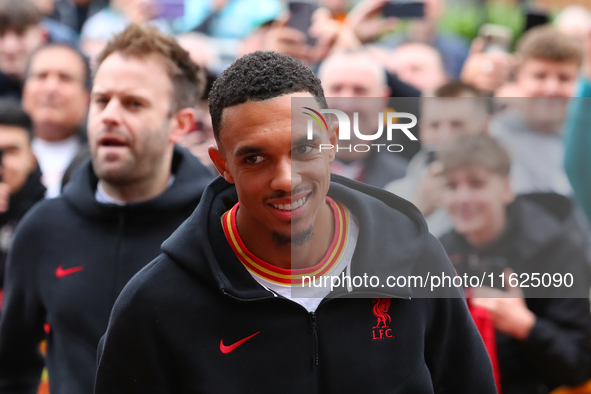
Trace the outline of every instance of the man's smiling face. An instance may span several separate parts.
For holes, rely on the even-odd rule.
[[[315,129],[313,139],[307,140],[307,116],[297,111],[292,123],[291,97],[310,97],[310,103],[314,103],[316,111],[320,109],[309,93],[294,93],[263,101],[248,102],[224,109],[219,139],[220,150],[211,153],[218,169],[227,181],[235,184],[240,203],[237,220],[246,228],[264,237],[272,237],[278,245],[300,246],[310,239],[318,211],[325,205],[325,198],[330,185],[329,163],[335,158],[333,150],[320,149],[320,144],[336,144],[336,132]]]

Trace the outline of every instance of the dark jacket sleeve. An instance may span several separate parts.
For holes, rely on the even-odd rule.
[[[98,350],[98,366],[94,394],[172,394],[182,392],[176,386],[179,382],[174,377],[173,361],[167,353],[164,338],[158,334],[160,324],[167,324],[156,317],[152,310],[158,301],[150,302],[150,296],[145,294],[150,290],[141,285],[145,274],[158,262],[158,258],[140,271],[125,287],[114,305],[107,330],[100,342]]]
[[[536,299],[531,302],[543,305],[543,314],[537,316],[535,325],[526,340],[520,343],[525,356],[528,360],[546,380],[555,386],[564,385],[576,386],[581,384],[591,376],[591,353],[589,339],[589,333],[591,329],[590,307],[588,299]]]
[[[451,393],[458,394],[475,392],[493,394],[497,393],[491,362],[481,337],[470,314],[461,290],[454,288],[457,293],[455,297],[441,298],[434,298],[430,299],[431,313],[431,318],[427,333],[425,348],[425,359],[431,373],[435,393]],[[421,260],[431,267],[431,274],[455,276],[455,271],[442,246],[431,234]]]
[[[569,294],[566,287],[561,287],[554,293],[549,293],[556,298],[531,298],[526,300],[529,308],[536,316],[536,322],[528,337],[520,343],[523,354],[545,380],[554,386],[565,385],[575,386],[580,384],[591,377],[591,315],[589,298],[566,298]],[[586,250],[575,246],[568,242],[557,242],[538,255],[537,262],[545,267],[544,272],[559,272],[572,274],[579,289],[575,294],[580,294],[583,289],[585,294],[589,294],[589,274]]]
[[[23,393],[37,393],[44,361],[38,346],[44,337],[45,311],[40,299],[37,277],[38,248],[39,238],[30,220],[25,217],[17,231],[7,263],[4,285],[5,293],[4,303],[0,323],[0,393],[4,394]]]

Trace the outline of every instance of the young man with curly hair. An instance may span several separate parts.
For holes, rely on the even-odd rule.
[[[221,176],[209,185],[197,210],[163,245],[163,253],[135,277],[124,290],[115,305],[107,332],[101,343],[95,393],[309,393],[474,393],[496,393],[490,362],[464,301],[454,289],[455,298],[422,298],[408,286],[374,288],[356,283],[328,288],[302,285],[307,275],[320,281],[330,276],[407,276],[426,269],[455,275],[441,245],[428,232],[420,212],[409,203],[389,193],[328,173],[335,151],[320,147],[336,143],[337,136],[334,127],[315,128],[308,139],[305,126],[307,117],[296,105],[302,99],[313,113],[327,107],[320,81],[301,61],[271,52],[255,52],[236,61],[216,80],[210,96],[210,110],[218,147],[210,147],[210,155]]]

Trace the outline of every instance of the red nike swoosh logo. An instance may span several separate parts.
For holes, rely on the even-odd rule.
[[[56,270],[56,277],[61,278],[76,272],[82,271],[85,268],[82,266],[69,268],[67,269],[62,269],[64,268],[60,265]]]
[[[247,337],[229,346],[225,346],[223,343],[223,339],[221,340],[220,345],[220,349],[223,354],[227,354],[231,352],[237,348],[239,346],[245,342],[259,333],[260,333],[260,331]]]

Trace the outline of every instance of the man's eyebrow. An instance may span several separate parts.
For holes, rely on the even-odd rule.
[[[296,140],[292,140],[292,146],[298,146],[303,144],[312,142],[317,143],[319,143],[322,139],[322,137],[317,133],[312,134],[312,139],[308,139],[306,135]]]
[[[119,95],[122,96],[122,99],[127,100],[135,100],[145,102],[151,101],[144,96],[139,94],[131,93],[119,93],[108,90],[100,91],[102,90],[96,90],[92,92],[91,93],[91,97],[104,96],[115,96]]]
[[[234,156],[237,157],[243,156],[248,154],[252,154],[264,152],[262,147],[245,145],[245,146],[240,147],[235,151]]]

